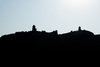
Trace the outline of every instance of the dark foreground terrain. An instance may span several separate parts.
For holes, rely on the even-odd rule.
[[[8,53],[8,54],[13,53],[11,54],[15,53],[26,54],[24,53],[31,55],[29,54],[36,55],[56,55],[54,54],[61,55],[76,54],[79,53],[77,54],[82,53],[87,53],[100,52],[100,35],[95,35],[91,32],[86,30],[81,30],[80,26],[78,31],[72,31],[68,33],[62,34],[58,34],[57,31],[49,32],[50,33],[43,31],[37,31],[34,25],[32,31],[24,32],[17,32],[13,34],[5,35],[0,38],[0,44],[2,47],[1,46],[2,51],[4,51]]]

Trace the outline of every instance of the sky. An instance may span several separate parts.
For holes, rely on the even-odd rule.
[[[71,30],[73,31],[77,30],[80,25],[83,31],[84,30],[88,30],[94,33],[95,34],[100,34],[100,4],[100,0],[0,0],[0,36],[7,34],[9,34],[22,31],[31,31],[33,25],[36,25],[37,30],[40,31],[45,30],[43,31],[51,32],[57,29],[59,34],[70,32]]]

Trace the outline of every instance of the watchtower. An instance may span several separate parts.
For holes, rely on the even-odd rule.
[[[37,31],[36,26],[34,24],[32,27],[32,31]]]
[[[81,31],[81,27],[79,25],[78,30],[79,31]]]

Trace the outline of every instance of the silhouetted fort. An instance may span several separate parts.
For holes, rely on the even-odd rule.
[[[17,32],[12,34],[4,35],[0,38],[0,42],[4,47],[4,49],[9,50],[16,51],[20,50],[21,51],[25,50],[30,51],[28,50],[33,51],[37,54],[38,53],[42,54],[40,53],[45,54],[66,54],[66,52],[71,52],[71,51],[73,52],[82,51],[80,52],[84,51],[82,52],[87,51],[85,52],[90,51],[95,51],[99,52],[100,50],[100,35],[95,35],[91,32],[86,30],[81,30],[81,29],[80,25],[77,31],[73,31],[66,33],[62,34],[58,34],[57,30],[56,30],[52,32],[41,31],[37,31],[36,26],[35,28],[35,24],[34,26],[33,24],[32,31],[24,32]]]

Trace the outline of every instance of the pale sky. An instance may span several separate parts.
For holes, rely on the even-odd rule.
[[[14,33],[20,31],[30,31],[32,27],[32,25],[36,25],[37,29],[40,31],[44,30],[48,32],[52,32],[54,30],[58,30],[58,34],[59,32],[60,34],[70,32],[72,30],[74,31],[78,29],[79,26],[81,26],[83,30],[88,30],[94,33],[95,34],[100,34],[100,0],[0,0],[0,36],[7,34]]]

